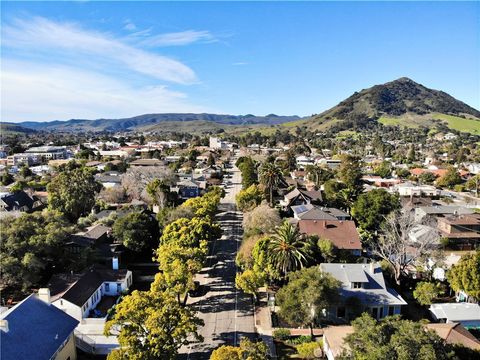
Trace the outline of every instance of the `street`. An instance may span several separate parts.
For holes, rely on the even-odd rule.
[[[254,338],[254,324],[253,307],[250,296],[244,294],[235,288],[235,276],[237,271],[235,260],[237,251],[242,239],[242,213],[236,211],[235,196],[241,189],[241,175],[239,170],[234,166],[233,176],[229,181],[225,190],[227,194],[221,202],[217,219],[221,225],[223,232],[222,237],[211,244],[207,265],[195,278],[200,282],[203,291],[200,297],[190,297],[187,304],[195,309],[200,317],[206,324],[199,330],[204,339],[203,343],[192,344],[181,349],[179,359],[209,359],[212,350],[223,344],[238,345],[242,337]]]

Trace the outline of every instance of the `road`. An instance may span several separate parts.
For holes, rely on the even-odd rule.
[[[226,189],[226,196],[222,199],[217,219],[221,225],[223,232],[223,236],[211,244],[207,265],[195,278],[201,283],[203,296],[197,297],[190,297],[187,304],[195,309],[198,315],[206,324],[199,330],[204,339],[202,343],[190,345],[181,349],[178,359],[197,360],[209,359],[212,350],[223,344],[237,345],[242,337],[254,338],[254,311],[250,297],[235,289],[235,276],[237,271],[235,260],[237,251],[242,239],[242,213],[236,211],[235,196],[241,189],[241,178],[240,171],[234,166],[231,182]]]

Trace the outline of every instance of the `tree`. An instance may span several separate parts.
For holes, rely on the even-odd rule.
[[[462,291],[476,299],[480,299],[480,251],[477,250],[475,253],[462,256],[459,262],[450,269],[447,273],[447,278],[452,289],[456,291]]]
[[[412,143],[408,152],[407,159],[410,164],[416,160],[416,156],[415,147]]]
[[[60,268],[67,263],[67,259],[63,252],[62,244],[71,231],[68,223],[61,213],[49,211],[45,211],[28,214],[24,213],[19,217],[1,217],[0,222],[0,266],[1,270],[0,277],[2,283],[16,288],[21,287],[23,291],[38,284],[48,269],[54,265]]]
[[[319,239],[318,240],[317,245],[325,261],[328,263],[332,262],[335,258],[335,248],[333,244],[330,240],[322,238],[321,238]]]
[[[280,308],[279,315],[292,326],[309,326],[313,337],[313,328],[324,315],[328,308],[338,301],[338,290],[340,285],[339,281],[333,278],[330,274],[321,272],[317,266],[309,267],[290,274],[289,283],[280,289],[276,296],[276,302]]]
[[[405,275],[406,268],[415,262],[418,256],[425,256],[430,252],[432,247],[439,240],[439,234],[433,229],[413,244],[408,236],[416,225],[413,216],[410,212],[406,212],[394,211],[388,215],[381,227],[381,234],[380,239],[372,244],[372,251],[374,255],[378,256],[391,266],[397,286],[401,281],[401,276]],[[416,256],[411,256],[411,248],[415,248]]]
[[[122,177],[122,185],[130,199],[149,201],[151,199],[146,189],[148,184],[157,179],[162,180],[162,184],[172,186],[175,182],[175,175],[169,168],[153,166],[147,167],[130,167]]]
[[[172,295],[168,292],[140,291],[136,290],[124,298],[115,308],[115,316],[105,324],[105,334],[110,335],[115,331],[119,331],[118,340],[121,348],[114,350],[108,356],[109,360],[115,359],[136,360],[175,359],[180,348],[190,343],[193,339],[201,341],[202,337],[198,333],[198,327],[203,325],[203,321],[196,317],[194,312],[191,308],[180,306]]]
[[[236,166],[240,169],[242,177],[242,188],[245,189],[252,185],[257,183],[257,179],[256,168],[255,163],[251,157],[243,157],[238,159]]]
[[[392,170],[391,162],[384,160],[379,165],[374,168],[374,172],[376,176],[377,175],[383,178],[387,178],[391,176]]]
[[[207,160],[207,166],[214,166],[215,164],[215,159],[212,154],[213,153],[210,153]]]
[[[457,169],[452,166],[448,168],[447,173],[438,179],[436,183],[438,186],[443,187],[453,188],[456,185],[462,183],[462,179],[459,174]]]
[[[263,204],[259,206],[248,212],[244,213],[243,222],[243,227],[246,234],[256,233],[263,234],[269,234],[273,232],[275,228],[281,225],[282,221],[279,214],[278,209],[270,208],[267,204]]]
[[[398,196],[389,193],[383,189],[374,189],[365,193],[364,193],[359,196],[353,205],[352,210],[352,214],[359,224],[362,229],[370,231],[374,231],[378,230],[386,215],[387,215],[392,211],[400,207]]]
[[[265,187],[268,192],[269,196],[269,203],[272,208],[274,204],[273,200],[273,191],[277,188],[279,183],[282,178],[282,174],[280,168],[273,163],[266,162],[261,166],[260,171],[260,181]]]
[[[253,184],[246,189],[242,189],[236,196],[236,202],[237,206],[240,211],[251,211],[260,204],[263,198],[263,192],[257,184]]]
[[[297,227],[291,224],[287,221],[284,221],[281,226],[279,226],[269,240],[268,249],[268,255],[273,265],[285,278],[289,272],[298,270],[305,266],[307,260],[304,249],[306,244],[304,237],[299,231]]]
[[[326,168],[324,168],[317,166],[308,165],[306,168],[307,175],[308,179],[309,180],[315,183],[315,185],[319,187],[327,181],[332,179],[335,177],[334,176],[333,172]]]
[[[429,282],[419,282],[416,286],[415,290],[413,291],[413,295],[416,300],[422,305],[428,305],[432,304],[433,300],[437,298],[441,293],[440,289],[436,284]]]
[[[433,173],[429,172],[425,172],[419,175],[419,181],[423,184],[432,184],[435,182],[436,178],[436,177]]]
[[[133,212],[117,219],[114,224],[112,230],[114,237],[122,242],[125,247],[133,251],[139,252],[150,246],[158,233],[158,223],[147,214],[139,212]]]
[[[333,207],[338,208],[345,209],[348,207],[346,203],[344,198],[340,195],[342,191],[346,189],[346,185],[333,179],[324,182],[324,191],[325,199],[329,207]]]
[[[438,360],[445,360],[450,358],[442,339],[432,330],[427,330],[422,323],[415,322],[408,320],[401,320],[398,316],[388,317],[378,322],[365,312],[364,314],[352,322],[354,332],[345,337],[345,342],[349,350],[345,351],[342,358],[347,359],[366,359],[370,360],[399,359]]]
[[[19,172],[20,174],[23,178],[27,178],[33,175],[33,174],[29,167],[27,166],[22,166],[22,167]]]
[[[217,209],[221,199],[222,193],[220,188],[216,187],[215,189],[206,193],[202,196],[189,199],[182,204],[181,207],[190,208],[196,216],[201,217],[213,217]]]
[[[256,301],[258,288],[262,286],[265,282],[264,277],[260,274],[250,269],[246,269],[243,273],[236,273],[235,283],[236,287],[244,292],[253,296]]]
[[[223,345],[213,351],[209,360],[266,360],[270,359],[268,348],[264,342],[260,341],[253,342],[247,338],[242,338],[238,347]]]
[[[47,187],[48,195],[48,205],[50,210],[57,210],[65,214],[70,220],[75,220],[89,212],[95,203],[95,195],[101,190],[101,184],[97,183],[91,170],[84,168],[76,168],[76,169],[64,171],[54,177]]]
[[[168,196],[170,192],[170,187],[167,181],[162,179],[155,179],[146,185],[145,189],[150,198],[154,205],[158,205],[162,209],[165,207],[168,201]]]
[[[338,177],[355,196],[359,194],[363,191],[362,172],[362,163],[361,159],[355,156],[349,155],[343,155],[341,158],[341,163],[338,170]],[[355,199],[355,197],[352,198]]]
[[[14,182],[14,177],[8,171],[4,171],[1,176],[1,184],[5,186],[10,184]]]

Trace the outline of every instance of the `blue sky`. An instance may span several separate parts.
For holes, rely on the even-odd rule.
[[[2,64],[2,120],[18,122],[78,118],[117,118],[157,112],[205,112],[264,115],[269,113],[307,115],[324,111],[358,90],[406,76],[429,87],[443,90],[474,107],[480,109],[480,2],[275,2],[81,2],[2,2],[1,28]]]

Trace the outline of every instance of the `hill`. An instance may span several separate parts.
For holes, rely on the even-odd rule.
[[[0,134],[3,136],[8,136],[26,134],[32,134],[37,132],[36,130],[19,125],[17,124],[0,122]]]
[[[408,78],[403,77],[399,79],[356,92],[352,95],[332,108],[306,121],[292,122],[284,125],[291,126],[302,125],[319,130],[323,130],[333,126],[343,128],[354,126],[361,126],[371,121],[378,121],[386,126],[395,125],[412,127],[427,126],[445,126],[456,130],[480,134],[480,111],[473,108],[442,91],[430,89]]]
[[[300,119],[298,116],[279,116],[274,114],[270,114],[266,116],[244,115],[195,114],[187,113],[183,114],[177,113],[169,114],[147,114],[129,118],[117,119],[99,119],[95,120],[73,119],[66,121],[38,122],[28,122],[18,123],[22,126],[31,129],[50,130],[72,132],[89,131],[97,132],[108,131],[123,131],[138,130],[161,131],[179,131],[179,129],[186,131],[197,132],[199,123],[203,131],[208,131],[237,126],[273,125]]]

